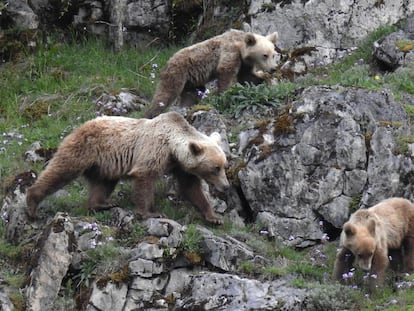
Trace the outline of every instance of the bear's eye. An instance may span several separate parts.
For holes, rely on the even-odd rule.
[[[263,58],[266,59],[269,57],[268,54],[263,54]]]
[[[216,166],[214,169],[214,174],[219,175],[219,174],[221,170],[220,166]]]

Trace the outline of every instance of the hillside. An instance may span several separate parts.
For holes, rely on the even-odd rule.
[[[224,220],[224,225],[212,227],[203,221],[198,211],[178,197],[172,179],[166,176],[157,184],[156,205],[168,218],[142,221],[134,216],[132,185],[126,181],[118,185],[112,198],[120,207],[94,214],[86,209],[87,190],[82,179],[77,180],[43,202],[39,220],[29,222],[24,213],[24,195],[27,187],[44,167],[63,138],[82,123],[99,115],[123,115],[139,118],[152,95],[160,72],[170,56],[179,48],[113,51],[109,45],[94,37],[67,40],[51,34],[37,50],[0,66],[0,134],[0,171],[2,194],[0,254],[0,299],[3,310],[194,310],[203,308],[209,310],[409,310],[414,304],[412,276],[389,272],[386,287],[373,293],[367,291],[363,273],[357,273],[343,286],[330,281],[340,228],[350,211],[370,205],[385,196],[404,196],[413,200],[412,179],[414,96],[414,67],[413,62],[401,65],[397,70],[386,70],[373,55],[373,42],[397,31],[398,25],[379,28],[339,63],[308,68],[307,73],[290,80],[281,73],[262,86],[237,85],[220,96],[214,95],[214,90],[196,106],[188,108],[175,107],[199,130],[208,133],[218,131],[224,136],[229,155],[227,174],[232,184],[232,191],[225,196],[210,192],[210,197]]]

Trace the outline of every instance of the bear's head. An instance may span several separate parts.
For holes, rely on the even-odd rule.
[[[278,34],[279,33],[275,32],[267,36],[264,36],[252,33],[247,33],[245,37],[245,46],[241,50],[241,54],[243,63],[253,68],[253,72],[261,71],[266,72],[272,73],[277,70],[277,67],[280,55],[276,52],[275,48],[275,44],[278,38]]]
[[[184,170],[208,182],[209,184],[214,185],[217,190],[223,192],[229,188],[229,183],[225,171],[227,164],[227,160],[224,152],[219,145],[220,136],[218,133],[214,133],[209,136],[205,136],[206,139],[199,141],[190,141],[188,145],[189,151],[187,159],[184,163],[180,162]]]
[[[369,219],[365,225],[356,225],[349,222],[345,223],[343,230],[345,238],[344,246],[351,251],[355,258],[355,264],[363,270],[368,271],[371,269],[372,261],[377,245],[377,240],[375,236],[375,231],[376,223],[374,219]]]

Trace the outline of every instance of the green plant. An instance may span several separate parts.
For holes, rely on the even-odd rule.
[[[81,268],[79,272],[76,277],[78,287],[84,285],[88,287],[90,280],[94,279],[99,276],[108,275],[114,272],[120,271],[125,265],[129,256],[127,253],[120,248],[113,242],[106,242],[101,245],[97,245],[97,246],[86,251],[86,258],[82,261]]]
[[[356,307],[360,305],[359,300],[362,296],[349,287],[338,285],[328,285],[316,283],[309,283],[305,286],[310,289],[307,301],[306,310],[312,311],[323,310],[355,310]]]
[[[144,225],[140,222],[135,222],[133,226],[130,230],[123,230],[116,235],[116,238],[119,244],[126,247],[132,247],[143,241],[143,240],[147,233],[147,231]]]
[[[263,268],[263,272],[262,272],[265,279],[269,279],[271,280],[282,277],[282,276],[286,275],[286,270],[283,266],[282,268],[277,266],[269,266]]]
[[[286,97],[286,89],[282,92],[278,92],[283,88],[280,86],[271,86],[264,84],[255,85],[247,84],[243,85],[239,84],[235,84],[231,88],[219,95],[208,97],[203,100],[214,106],[221,112],[231,114],[237,118],[244,112],[251,112],[253,113],[260,109],[267,108],[275,108],[282,105],[280,98]],[[293,84],[284,84],[290,86],[289,90],[292,91],[294,88]]]
[[[358,194],[354,196],[353,196],[349,204],[349,211],[352,213],[359,209],[360,203],[361,203],[362,195],[363,194]]]
[[[180,246],[182,250],[187,252],[194,253],[198,253],[202,252],[203,249],[201,244],[202,240],[202,236],[198,230],[196,225],[192,224],[188,225],[183,236],[183,239]]]

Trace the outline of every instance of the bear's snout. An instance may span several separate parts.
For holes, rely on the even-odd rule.
[[[270,71],[271,74],[275,73],[277,71],[277,67],[273,67],[275,68],[271,68]]]
[[[217,190],[220,192],[227,192],[229,190],[230,186],[229,182],[226,176],[224,176],[224,177],[217,181],[212,183],[216,189]]]

